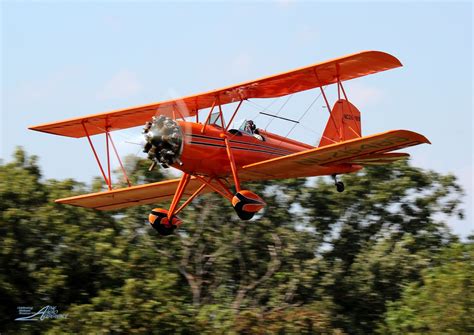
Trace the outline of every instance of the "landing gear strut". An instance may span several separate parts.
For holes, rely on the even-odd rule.
[[[345,187],[343,182],[337,180],[337,175],[333,174],[335,175],[332,175],[332,177],[334,181],[336,188],[337,191],[341,193],[342,192],[344,191]]]
[[[240,219],[245,220],[249,220],[260,210],[266,206],[265,202],[256,194],[248,190],[241,190],[237,170],[229,140],[225,134],[221,134],[221,136],[224,140],[225,145],[235,185],[236,192],[231,201],[233,207]]]

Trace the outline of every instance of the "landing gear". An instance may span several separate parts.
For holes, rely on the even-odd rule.
[[[332,177],[335,183],[336,189],[339,193],[343,192],[345,189],[344,183],[340,181],[337,180],[337,176],[336,175],[332,175]]]
[[[154,229],[162,236],[167,236],[173,233],[174,231],[182,222],[178,217],[173,215],[170,220],[168,217],[168,211],[164,209],[158,208],[154,208],[149,215],[149,222]]]
[[[240,219],[245,220],[249,220],[261,209],[266,205],[264,201],[256,194],[250,191],[240,189],[240,182],[238,176],[237,170],[229,140],[225,134],[221,134],[221,136],[224,140],[226,146],[226,150],[228,157],[237,193],[231,198],[232,205]]]
[[[232,205],[240,219],[245,220],[249,220],[260,210],[266,206],[265,202],[256,194],[250,191],[246,190],[241,190],[236,193],[232,199]]]

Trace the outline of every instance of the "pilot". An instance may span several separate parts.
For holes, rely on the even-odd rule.
[[[251,120],[247,120],[246,123],[244,130],[252,134],[259,134],[258,129],[257,130],[255,123]]]
[[[261,141],[265,141],[264,140],[263,136],[260,135],[259,131],[256,127],[255,123],[251,120],[247,120],[244,129],[247,132],[251,134],[253,134],[254,137]]]

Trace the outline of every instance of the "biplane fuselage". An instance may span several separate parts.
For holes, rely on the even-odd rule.
[[[182,165],[175,162],[172,166],[186,173],[225,178],[232,176],[224,141],[222,127],[217,125],[207,125],[204,133],[202,124],[193,122],[177,121],[180,127],[184,137],[180,158]],[[245,131],[234,129],[223,132],[229,140],[236,166],[240,167],[274,158],[281,157],[314,148],[313,146],[300,142],[259,129],[260,139]],[[342,164],[329,167],[318,166],[312,171],[313,175],[321,175],[345,173],[357,171],[362,167],[358,165]]]

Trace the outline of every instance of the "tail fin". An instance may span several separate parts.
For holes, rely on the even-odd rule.
[[[339,142],[361,137],[361,124],[360,111],[355,106],[345,99],[340,99],[335,103],[319,144],[320,147]]]

